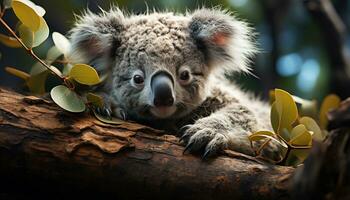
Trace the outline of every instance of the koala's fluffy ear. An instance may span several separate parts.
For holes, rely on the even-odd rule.
[[[217,66],[224,70],[249,72],[250,68],[248,66],[250,59],[257,51],[253,40],[254,36],[251,31],[251,28],[244,22],[238,20],[228,12],[217,9],[208,9],[204,8],[195,11],[190,15],[191,19],[189,26],[191,36],[196,42],[199,49],[202,50],[209,65],[214,67]]]
[[[70,32],[70,39],[72,44],[72,48],[69,57],[72,60],[77,63],[89,63],[94,60],[99,58],[108,56],[112,56],[112,50],[118,46],[118,36],[123,29],[123,25],[124,17],[122,12],[118,9],[113,9],[107,12],[105,11],[98,15],[88,11],[82,16],[79,16],[74,28]]]

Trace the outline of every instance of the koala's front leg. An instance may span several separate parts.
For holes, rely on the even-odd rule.
[[[228,105],[213,113],[207,117],[199,119],[192,125],[188,125],[184,127],[185,131],[181,139],[187,144],[185,151],[194,152],[204,150],[203,158],[214,154],[225,149],[230,149],[250,155],[255,154],[251,148],[248,136],[257,129],[257,120],[253,113],[248,109],[240,104],[236,103]]]

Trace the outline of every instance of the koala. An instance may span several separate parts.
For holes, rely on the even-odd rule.
[[[136,15],[123,13],[119,8],[114,7],[107,11],[102,11],[98,14],[87,11],[77,19],[76,23],[69,34],[72,45],[72,49],[69,55],[69,60],[78,63],[87,63],[94,67],[101,75],[106,77],[104,83],[95,90],[104,98],[105,104],[104,109],[98,109],[103,114],[116,116],[125,120],[131,120],[171,132],[182,134],[181,140],[186,146],[185,151],[191,153],[200,152],[204,158],[219,153],[223,150],[228,149],[250,155],[254,155],[248,136],[254,132],[263,129],[271,130],[269,115],[270,110],[269,105],[243,90],[236,84],[226,79],[225,73],[250,73],[250,60],[257,52],[252,29],[244,22],[239,20],[229,12],[216,8],[211,9],[203,8],[184,14],[180,14],[156,12]]]

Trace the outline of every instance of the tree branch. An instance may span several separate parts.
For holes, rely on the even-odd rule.
[[[265,164],[251,157],[230,151],[226,155],[207,161],[201,160],[199,156],[189,155],[183,155],[184,147],[178,143],[178,138],[139,124],[121,121],[119,125],[113,125],[105,124],[95,119],[88,114],[73,114],[63,111],[50,101],[31,96],[23,96],[0,88],[0,175],[2,183],[7,183],[7,187],[0,187],[0,193],[12,191],[16,193],[32,195],[36,197],[65,197],[74,194],[78,196],[97,197],[112,195],[117,199],[233,199],[271,199],[288,198],[288,182],[295,168]]]

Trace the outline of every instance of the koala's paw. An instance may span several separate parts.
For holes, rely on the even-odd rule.
[[[189,152],[191,153],[196,152],[204,152],[202,155],[202,159],[212,156],[223,150],[227,148],[229,142],[227,137],[222,132],[226,130],[220,130],[214,127],[209,124],[201,123],[196,123],[192,125],[187,125],[182,128],[182,130],[184,133],[180,140],[187,144],[185,148],[184,153]]]

